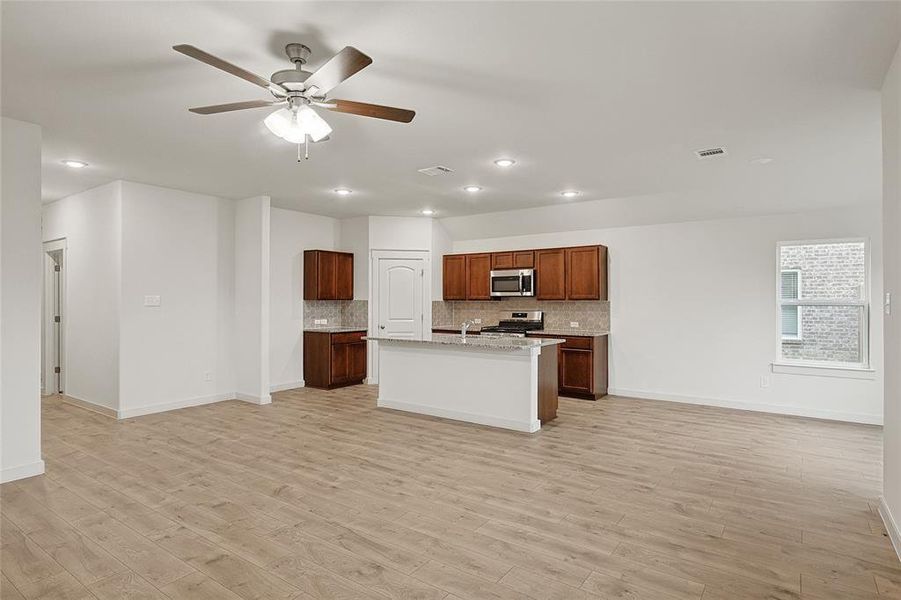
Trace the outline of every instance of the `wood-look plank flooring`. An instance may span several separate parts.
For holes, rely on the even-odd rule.
[[[901,569],[875,509],[881,485],[881,428],[694,406],[609,397],[595,403],[561,399],[558,419],[537,434],[529,435],[376,409],[374,387],[358,386],[329,392],[307,389],[278,393],[269,407],[229,402],[118,421],[48,397],[43,406],[43,439],[46,475],[0,486],[0,595],[4,599],[213,599],[582,600],[901,599]]]

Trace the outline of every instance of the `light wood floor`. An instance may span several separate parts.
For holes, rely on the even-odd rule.
[[[559,420],[532,436],[375,409],[375,389],[362,386],[330,392],[300,390],[276,394],[271,407],[228,402],[118,422],[50,398],[43,408],[46,475],[2,486],[2,599],[20,598],[376,599],[534,599],[727,600],[811,598],[837,600],[901,598],[901,568],[874,509],[881,482],[881,432],[879,428],[610,397],[596,403],[562,399]]]

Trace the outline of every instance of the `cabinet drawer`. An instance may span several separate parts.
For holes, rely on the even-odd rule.
[[[336,333],[332,335],[331,340],[332,344],[339,344],[360,342],[365,335],[365,331],[360,331],[358,332]]]
[[[568,349],[580,349],[591,350],[593,346],[592,342],[592,338],[588,337],[582,337],[574,338],[570,337],[566,338],[566,342],[563,344],[563,348]]]

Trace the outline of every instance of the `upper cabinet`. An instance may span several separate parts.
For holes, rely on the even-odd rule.
[[[565,266],[566,298],[570,300],[607,300],[606,247],[602,246],[571,247],[565,249]]]
[[[491,254],[468,254],[466,257],[466,298],[469,300],[491,300],[490,288]]]
[[[564,249],[542,249],[535,251],[535,265],[537,288],[536,297],[540,300],[566,300],[565,253]]]
[[[598,245],[576,247],[497,252],[489,253],[444,255],[443,260],[443,300],[490,300],[490,270],[534,268],[537,285],[536,296],[539,300],[607,300],[607,247]]]
[[[306,250],[304,254],[304,285],[303,296],[304,300],[353,300],[353,267],[354,257],[352,253],[339,252],[323,250]]]
[[[467,296],[466,259],[466,255],[445,255],[443,258],[443,296],[444,300],[465,300]]]
[[[525,269],[534,268],[535,255],[533,251],[513,251],[509,252],[500,252],[491,254],[491,266],[492,270],[512,269]]]

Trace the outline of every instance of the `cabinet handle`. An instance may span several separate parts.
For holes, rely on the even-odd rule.
[[[387,327],[384,325],[380,325],[380,329],[384,330]]]

